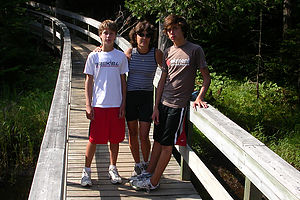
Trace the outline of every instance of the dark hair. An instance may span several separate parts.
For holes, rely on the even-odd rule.
[[[106,20],[104,21],[99,25],[98,34],[101,35],[104,29],[108,29],[107,28],[111,30],[112,31],[114,31],[117,35],[117,33],[118,30],[117,25],[114,21],[110,20]]]
[[[149,22],[145,20],[144,21],[138,22],[138,24],[133,28],[132,29],[129,34],[130,42],[132,46],[133,47],[137,47],[137,44],[136,37],[138,33],[141,33],[145,31],[149,34],[150,34],[150,38],[149,49],[150,49],[154,46],[156,39],[156,28]]]
[[[184,37],[187,37],[188,32],[189,28],[187,23],[184,17],[178,15],[172,14],[171,14],[165,18],[164,23],[164,29],[163,31],[166,35],[167,33],[167,29],[168,29],[177,24],[181,27],[182,31],[183,31]]]

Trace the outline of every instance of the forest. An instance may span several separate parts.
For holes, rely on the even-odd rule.
[[[158,48],[165,48],[162,42],[161,24],[164,17],[171,13],[181,15],[186,18],[190,26],[188,40],[201,45],[204,50],[212,78],[212,82],[206,97],[206,101],[264,143],[276,153],[295,167],[300,170],[300,0],[234,0],[221,1],[217,0],[205,1],[199,0],[187,1],[165,0],[109,0],[94,1],[64,0],[39,0],[39,2],[69,10],[100,21],[109,18],[117,21],[120,27],[119,34],[128,39],[128,31],[138,20],[147,19],[156,25],[158,31]],[[7,1],[1,0],[0,9],[0,77],[1,81],[0,92],[0,148],[0,186],[7,182],[14,184],[17,176],[22,169],[33,169],[38,156],[38,151],[46,123],[59,63],[58,57],[45,48],[31,33],[25,7],[26,0],[13,0]],[[197,76],[195,90],[201,88],[201,76]],[[194,148],[200,152],[203,147],[195,141]]]

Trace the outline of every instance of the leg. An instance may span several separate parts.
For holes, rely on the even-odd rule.
[[[116,165],[118,155],[119,147],[119,143],[110,143],[110,162],[109,171],[108,173],[112,184],[122,183],[122,180],[118,172]]]
[[[150,179],[152,185],[155,186],[158,184],[161,177],[170,160],[172,153],[172,146],[166,146],[162,145],[161,152],[158,162],[153,175],[152,174],[151,181]]]
[[[90,170],[92,160],[95,152],[96,150],[96,144],[93,144],[89,141],[86,148],[85,163],[85,167],[82,172],[81,183],[81,185],[85,187],[86,186],[92,186],[91,175],[91,168]]]
[[[154,143],[152,149],[149,165],[146,171],[150,173],[153,173],[157,165],[158,160],[159,160],[162,148],[162,147],[158,142],[154,141]]]
[[[119,143],[116,144],[110,143],[110,165],[114,165],[116,166],[117,159],[119,150]]]
[[[132,155],[134,159],[135,163],[140,163],[139,147],[138,138],[138,121],[136,120],[132,121],[129,121],[127,122],[129,134],[129,143]]]
[[[143,155],[143,159],[146,163],[148,161],[150,152],[151,145],[149,137],[150,125],[151,125],[150,122],[139,121],[139,133],[141,145],[141,150]]]
[[[91,167],[91,163],[96,150],[96,144],[93,144],[89,141],[86,148],[85,163],[85,167],[91,168],[89,167]]]

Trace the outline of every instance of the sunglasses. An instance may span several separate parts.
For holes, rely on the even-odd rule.
[[[139,37],[144,37],[151,38],[151,36],[148,32],[147,34],[141,33],[137,33],[137,35],[141,36]]]

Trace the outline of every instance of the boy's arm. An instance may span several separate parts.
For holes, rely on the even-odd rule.
[[[91,107],[92,101],[93,85],[93,76],[88,74],[86,75],[85,86],[85,90],[86,106],[86,117],[91,120],[95,119],[94,118],[94,112],[92,106]]]
[[[125,117],[125,113],[126,97],[126,89],[127,91],[126,82],[126,78],[125,74],[121,74],[120,76],[121,80],[121,84],[122,96],[122,102],[120,107],[119,118],[121,118]]]
[[[124,53],[126,56],[129,61],[131,59],[132,49],[131,47],[127,49]]]
[[[162,71],[162,72],[158,85],[156,92],[155,104],[154,107],[152,117],[152,119],[156,125],[157,124],[159,123],[159,116],[158,105],[159,105],[162,94],[166,80],[167,74],[167,72]]]
[[[209,87],[211,80],[210,74],[208,68],[206,67],[204,68],[200,68],[200,71],[202,75],[203,79],[203,83],[201,88],[199,94],[196,99],[193,103],[193,107],[196,111],[196,107],[199,106],[201,109],[201,107],[206,108],[208,107],[206,103],[205,101],[204,103],[204,97]]]
[[[156,48],[155,57],[156,61],[159,66],[162,66],[163,56],[163,52],[161,50],[157,49]]]

